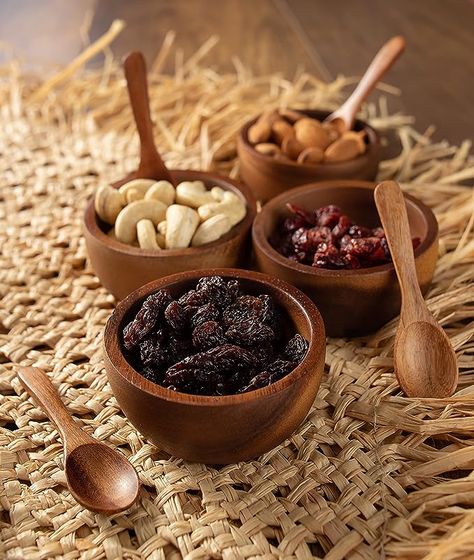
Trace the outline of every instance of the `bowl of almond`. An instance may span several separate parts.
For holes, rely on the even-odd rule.
[[[264,112],[244,125],[240,132],[237,145],[240,162],[240,174],[242,179],[251,189],[258,200],[265,202],[291,188],[316,181],[340,179],[372,180],[376,177],[381,156],[381,145],[378,133],[364,121],[356,120],[352,130],[344,131],[338,121],[326,122],[329,112],[317,110],[304,110],[278,109]]]

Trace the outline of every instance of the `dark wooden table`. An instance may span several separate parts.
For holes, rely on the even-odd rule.
[[[121,55],[132,49],[142,49],[150,61],[159,49],[166,31],[173,29],[177,32],[177,41],[187,55],[192,54],[210,35],[219,34],[220,42],[212,51],[207,60],[221,68],[232,69],[232,56],[236,55],[256,73],[280,71],[291,77],[300,65],[327,81],[339,74],[360,75],[379,46],[393,34],[404,34],[408,43],[407,51],[388,76],[387,81],[403,89],[403,97],[392,102],[393,109],[401,109],[416,116],[416,127],[423,131],[431,123],[437,124],[436,137],[456,142],[472,137],[474,121],[474,0],[361,0],[355,3],[344,0],[199,0],[76,0],[72,2],[57,0],[1,0],[0,5],[0,40],[10,42],[18,53],[34,65],[69,62],[81,49],[81,25],[90,20],[90,38],[94,39],[101,35],[115,18],[124,19],[128,25],[113,45],[114,52]]]

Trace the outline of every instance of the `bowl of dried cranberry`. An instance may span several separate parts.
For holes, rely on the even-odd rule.
[[[104,333],[104,361],[109,381],[119,404],[131,422],[147,439],[169,453],[193,461],[216,464],[226,464],[255,457],[269,450],[291,435],[309,411],[319,387],[325,359],[325,333],[322,319],[314,303],[300,291],[280,280],[255,272],[236,269],[211,269],[185,272],[159,279],[140,288],[121,301],[108,321]]]
[[[324,319],[327,335],[335,337],[364,335],[373,332],[399,313],[401,300],[399,286],[373,198],[375,183],[362,181],[341,180],[309,184],[292,190],[275,198],[265,205],[254,221],[252,237],[257,269],[293,284],[307,294],[317,305]],[[423,293],[427,291],[431,282],[438,255],[438,226],[435,216],[427,206],[412,196],[405,194],[409,221],[413,242],[418,280]]]

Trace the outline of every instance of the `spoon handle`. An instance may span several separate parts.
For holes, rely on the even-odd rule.
[[[432,320],[431,316],[426,307],[418,282],[416,271],[413,247],[405,202],[402,191],[397,183],[393,181],[386,181],[379,184],[376,188],[374,194],[375,201],[386,236],[393,262],[400,285],[402,296],[402,321],[409,322],[420,320]]]
[[[68,451],[72,451],[76,446],[89,441],[89,437],[74,421],[61,400],[57,391],[44,371],[38,368],[32,367],[20,367],[18,370],[18,376],[22,385],[33,399],[46,413],[49,419],[55,424],[61,435],[65,448],[67,443]]]
[[[140,141],[140,157],[139,172],[144,177],[165,179],[173,183],[170,173],[163,162],[156,148],[153,135],[153,125],[151,120],[149,99],[147,78],[146,63],[143,54],[138,51],[134,51],[125,58],[123,64],[130,101]]]
[[[394,36],[382,46],[370,64],[362,78],[353,92],[342,106],[329,116],[328,120],[339,118],[343,120],[347,130],[352,130],[355,117],[362,104],[383,76],[390,68],[404,50],[405,46],[405,39],[401,36]]]

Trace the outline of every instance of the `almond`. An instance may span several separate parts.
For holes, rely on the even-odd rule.
[[[293,124],[304,117],[304,114],[301,113],[297,111],[295,111],[288,109],[280,109],[279,112],[280,116],[287,120],[289,123]]]
[[[360,141],[352,136],[347,136],[346,134],[337,140],[328,147],[324,153],[324,161],[328,163],[334,163],[341,162],[353,159],[360,155]]]
[[[285,137],[294,135],[293,126],[284,120],[280,119],[275,121],[272,125],[272,136],[275,141],[278,145],[281,145]]]
[[[324,153],[322,149],[318,147],[310,147],[304,149],[299,155],[297,159],[298,163],[320,163],[324,158]]]
[[[330,142],[327,131],[322,126],[320,122],[314,119],[308,118],[302,118],[294,124],[294,128],[296,139],[305,147],[319,147],[324,150],[328,146]]]
[[[281,148],[282,153],[287,156],[292,160],[296,160],[301,152],[304,150],[304,146],[293,136],[288,136],[284,138]]]
[[[260,143],[256,145],[255,146],[255,150],[265,155],[274,156],[278,154],[280,154],[280,149],[276,144],[270,143]]]

